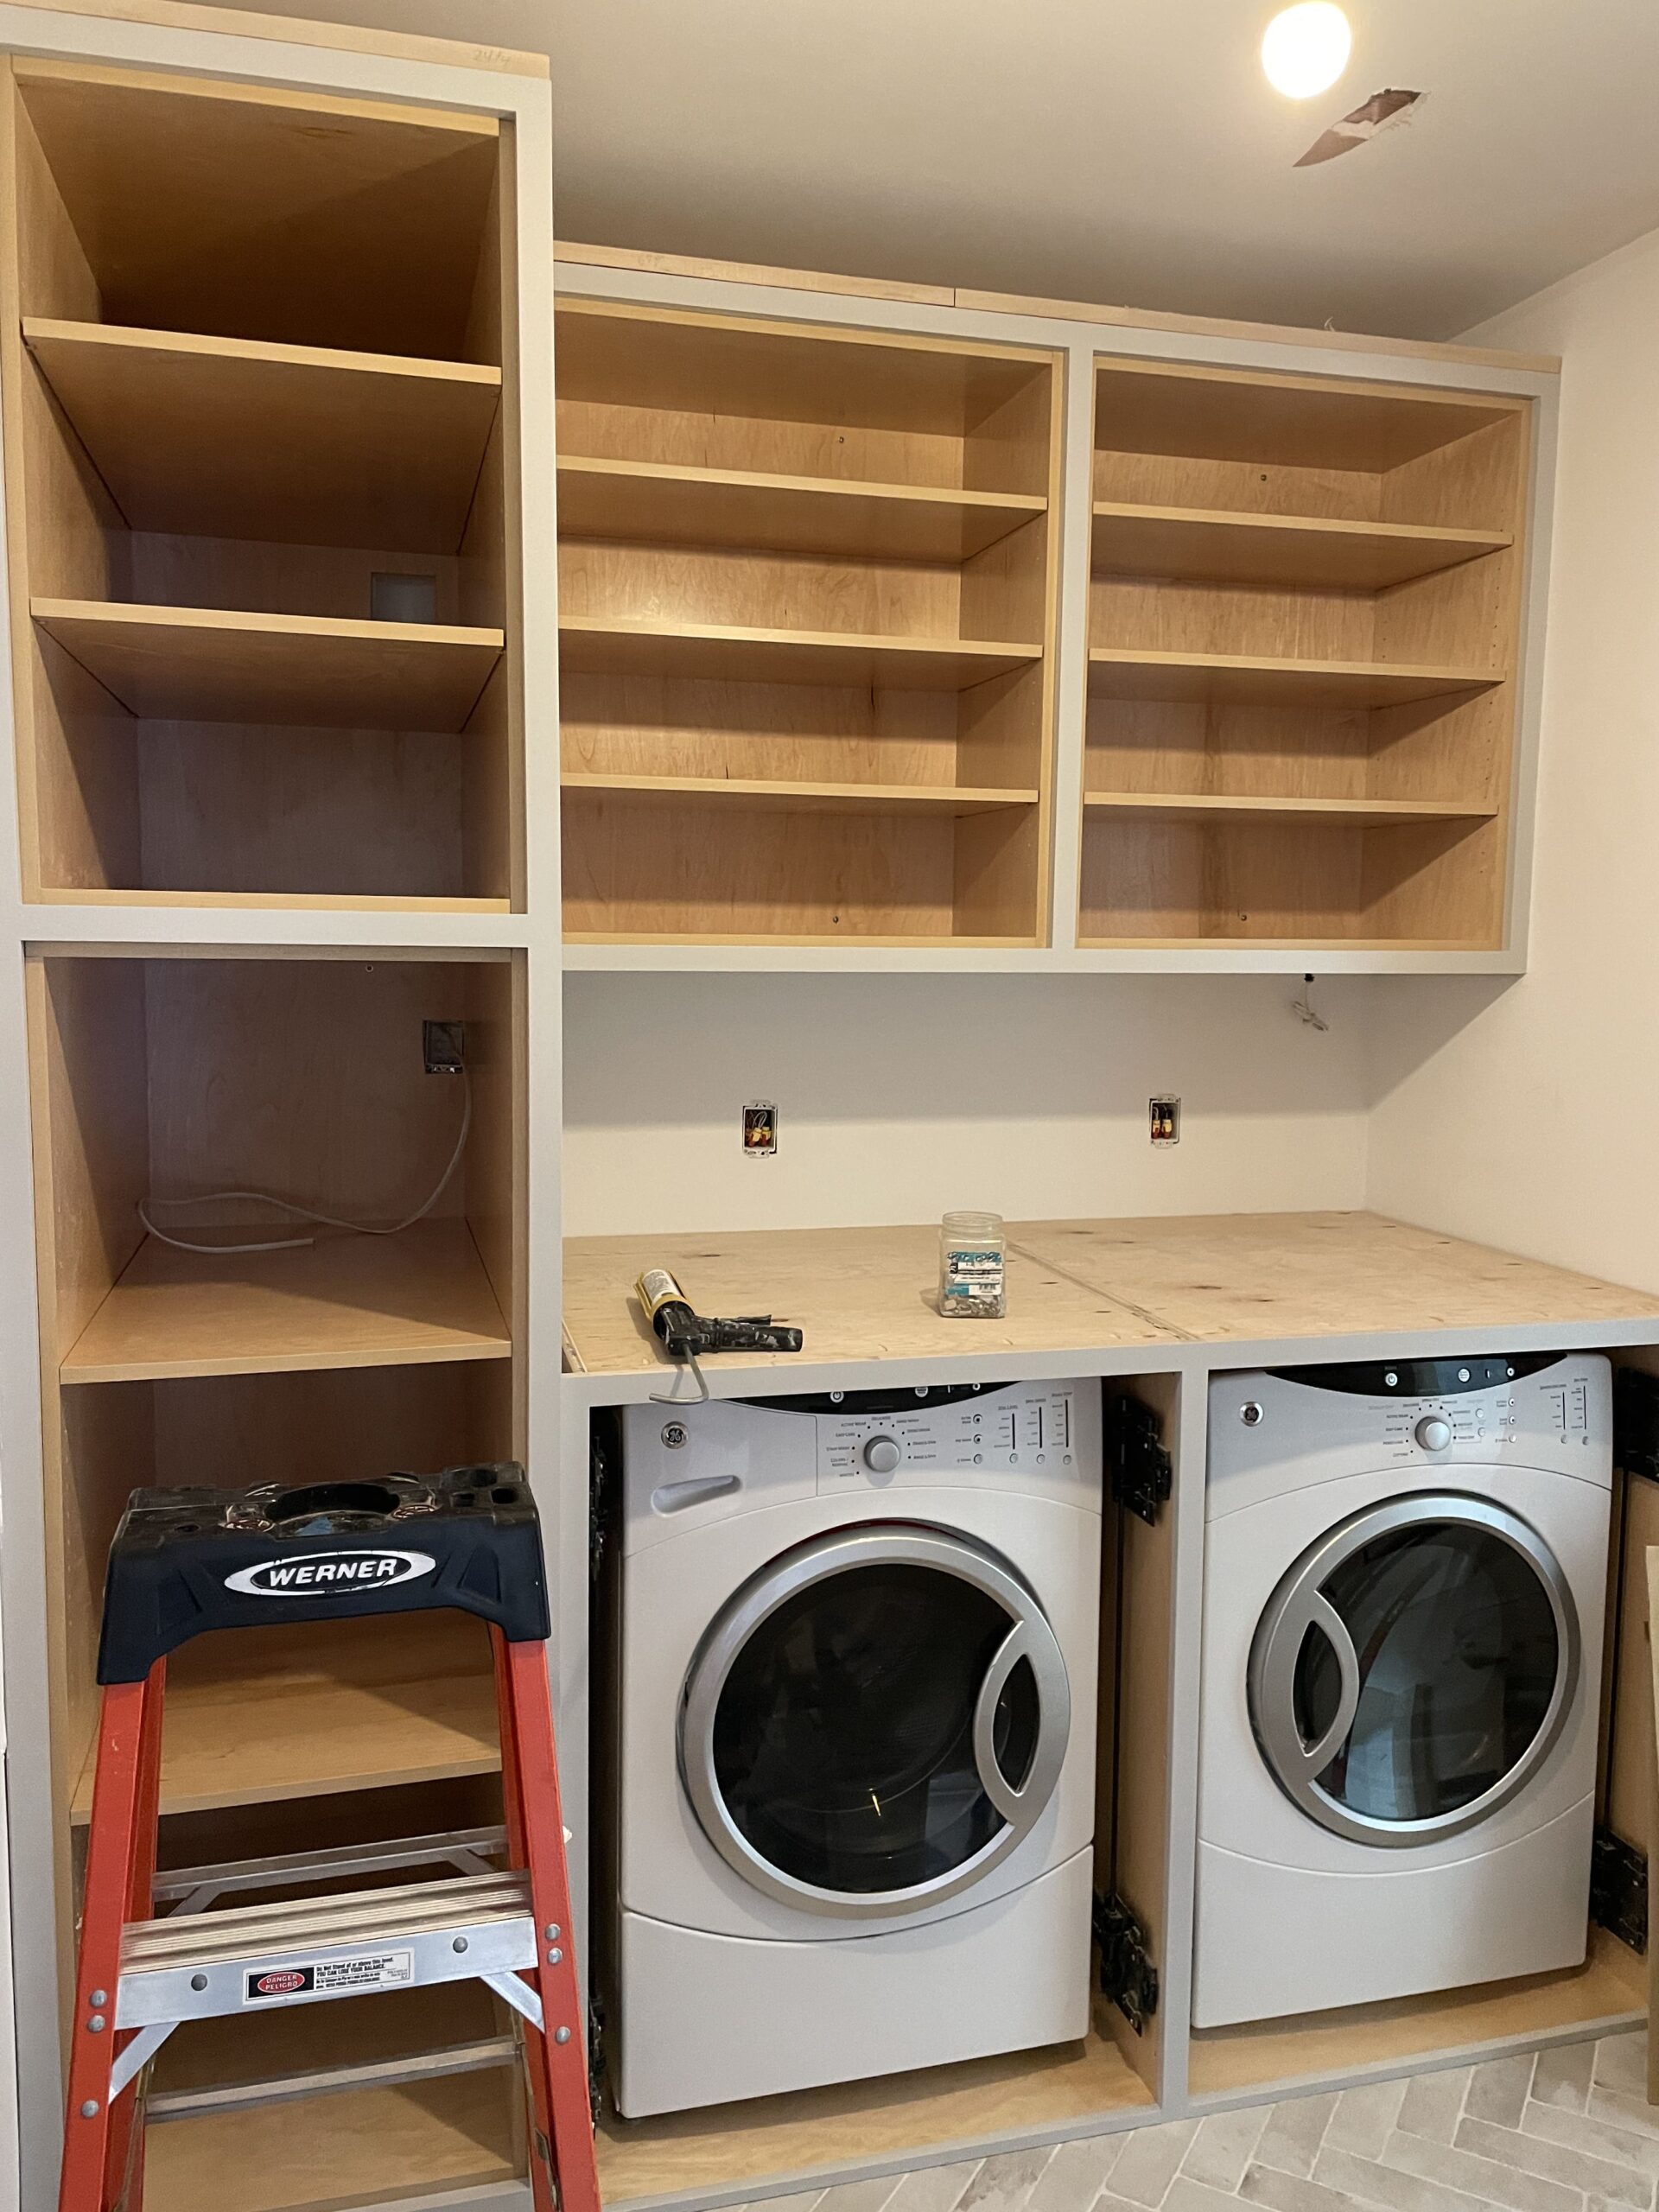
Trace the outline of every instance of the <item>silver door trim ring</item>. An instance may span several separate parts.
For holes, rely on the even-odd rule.
[[[1437,1491],[1402,1497],[1360,1512],[1338,1525],[1302,1554],[1279,1584],[1258,1624],[1249,1655],[1247,1684],[1250,1721],[1261,1754],[1280,1787],[1306,1816],[1338,1836],[1380,1847],[1408,1847],[1454,1836],[1478,1825],[1513,1798],[1539,1769],[1560,1732],[1576,1689],[1580,1663],[1579,1621],[1571,1590],[1558,1560],[1539,1534],[1516,1514],[1488,1499]],[[1339,1565],[1370,1541],[1407,1528],[1448,1522],[1478,1529],[1508,1544],[1533,1567],[1552,1610],[1557,1638],[1557,1669],[1551,1700],[1541,1726],[1518,1760],[1492,1789],[1453,1812],[1415,1821],[1390,1821],[1356,1813],[1320,1788],[1317,1779],[1350,1733],[1360,1695],[1359,1662],[1345,1624],[1322,1589]],[[1303,1740],[1294,1713],[1294,1669],[1310,1632],[1323,1634],[1336,1655],[1341,1681],[1338,1711],[1330,1727],[1313,1745]]]
[[[680,1701],[677,1748],[682,1782],[704,1834],[723,1859],[749,1885],[771,1897],[816,1914],[848,1918],[892,1916],[931,1906],[970,1888],[1009,1855],[1035,1826],[1058,1783],[1071,1732],[1070,1682],[1058,1643],[1032,1589],[1007,1562],[972,1538],[919,1523],[880,1522],[831,1532],[796,1547],[766,1565],[728,1600],[705,1633],[689,1668]],[[754,1631],[791,1597],[850,1569],[880,1564],[918,1566],[949,1574],[988,1595],[1009,1615],[1009,1627],[977,1690],[972,1719],[975,1759],[981,1783],[1003,1823],[988,1844],[963,1865],[927,1882],[893,1891],[856,1892],[823,1888],[791,1877],[755,1850],[732,1820],[715,1770],[714,1729],[719,1702],[732,1668]],[[993,1731],[996,1702],[1020,1659],[1031,1665],[1038,1697],[1038,1733],[1027,1771],[1017,1783],[1003,1774],[995,1759]]]

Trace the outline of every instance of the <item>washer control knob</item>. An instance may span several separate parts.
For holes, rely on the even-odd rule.
[[[1416,1423],[1414,1432],[1416,1440],[1422,1448],[1430,1452],[1440,1452],[1447,1448],[1453,1439],[1450,1424],[1443,1418],[1431,1415],[1424,1417]]]
[[[868,1440],[863,1447],[861,1455],[866,1467],[874,1474],[890,1474],[899,1466],[902,1456],[899,1446],[892,1436],[878,1435]]]

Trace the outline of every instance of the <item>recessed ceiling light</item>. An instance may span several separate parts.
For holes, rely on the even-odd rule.
[[[1301,0],[1277,15],[1268,25],[1262,44],[1262,60],[1265,73],[1274,88],[1287,98],[1302,100],[1326,91],[1340,78],[1347,66],[1352,46],[1351,30],[1344,13],[1332,0]]]

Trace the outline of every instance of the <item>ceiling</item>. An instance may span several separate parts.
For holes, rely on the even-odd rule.
[[[565,238],[1192,312],[1428,337],[1450,336],[1659,224],[1659,149],[1652,105],[1659,77],[1659,11],[1651,0],[1346,0],[1356,39],[1350,69],[1331,95],[1292,104],[1268,89],[1256,60],[1270,0],[302,0],[285,12],[546,50],[553,65],[557,229]],[[1291,165],[1328,124],[1384,86],[1421,88],[1430,95],[1414,118],[1336,161],[1300,171]]]

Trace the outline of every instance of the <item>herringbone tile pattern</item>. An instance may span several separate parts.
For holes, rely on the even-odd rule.
[[[1645,2103],[1646,2036],[1638,2032],[1329,2094],[1311,2095],[1111,2135],[759,2202],[743,2212],[1658,2212],[1659,2109]]]

